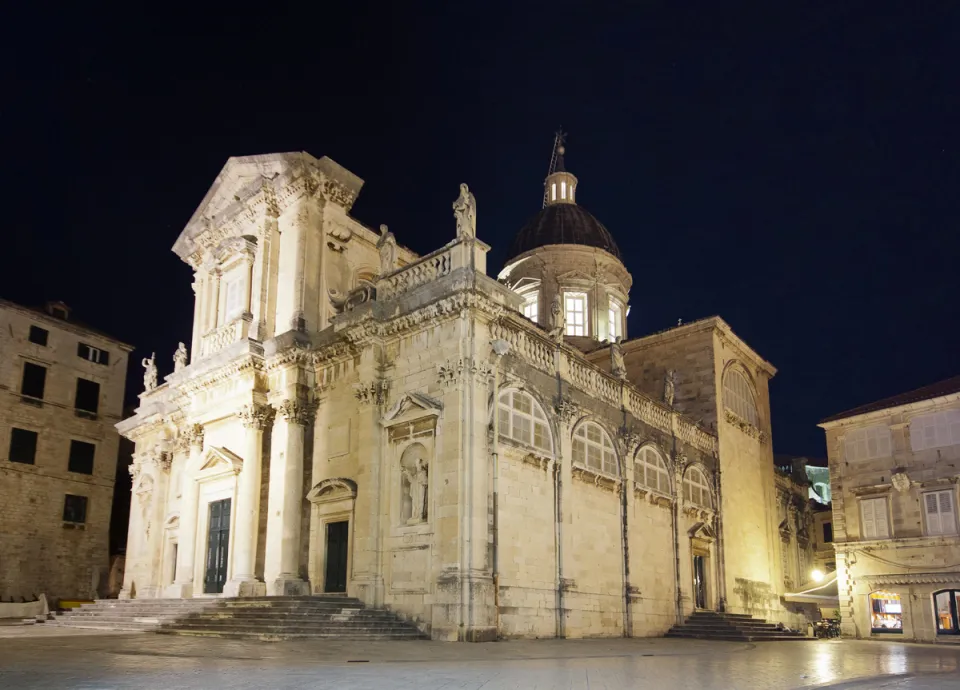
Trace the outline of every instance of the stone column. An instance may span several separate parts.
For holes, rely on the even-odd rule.
[[[294,263],[292,305],[292,314],[290,324],[292,330],[305,331],[305,313],[304,309],[307,249],[307,237],[309,217],[309,209],[304,203],[292,219],[290,231],[295,235],[294,244],[296,248]]]
[[[145,549],[142,519],[142,512],[136,507],[136,490],[138,485],[141,468],[140,460],[136,455],[133,462],[128,469],[132,478],[130,515],[128,525],[128,533],[123,586],[117,598],[126,599],[136,598],[140,584],[137,580],[141,569],[141,563]]]
[[[287,399],[277,406],[278,416],[274,426],[271,447],[267,532],[264,573],[268,594],[274,596],[309,594],[308,584],[300,576],[300,529],[304,496],[303,481],[305,427],[309,425],[315,406],[296,399]]]
[[[189,439],[189,459],[181,477],[180,520],[178,534],[178,549],[175,581],[167,595],[176,598],[191,598],[194,594],[193,586],[194,580],[198,503],[198,485],[194,477],[201,464],[204,434],[202,425],[195,424],[187,432]]]
[[[257,580],[255,573],[260,505],[262,449],[263,432],[271,417],[270,410],[265,406],[253,404],[245,406],[237,413],[245,428],[245,444],[243,467],[239,477],[233,542],[232,567],[233,578],[225,585],[224,594],[228,596],[263,596],[266,592],[264,585]]]
[[[195,272],[192,287],[195,296],[195,300],[193,330],[190,351],[196,361],[200,357],[200,344],[203,332],[203,318],[204,280],[202,271],[199,269]]]

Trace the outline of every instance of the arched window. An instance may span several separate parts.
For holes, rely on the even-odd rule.
[[[738,370],[729,370],[724,378],[723,389],[723,398],[724,406],[742,419],[755,427],[759,428],[759,421],[757,409],[752,390],[746,378]]]
[[[642,448],[637,455],[635,465],[635,482],[663,494],[670,494],[669,474],[662,456],[653,446],[647,446]]]
[[[533,447],[547,453],[552,453],[552,441],[546,417],[541,407],[529,393],[514,390],[506,392],[500,395],[498,406],[499,422],[499,433],[502,438],[507,438]]]
[[[683,487],[685,500],[695,505],[710,508],[712,507],[712,502],[710,488],[704,473],[698,467],[689,467],[684,476]]]
[[[937,621],[937,634],[941,635],[945,634],[952,635],[960,634],[960,620],[958,620],[958,613],[960,613],[960,590],[945,590],[934,594],[934,599]]]
[[[612,441],[607,433],[597,424],[593,422],[587,421],[580,425],[574,434],[572,452],[573,463],[613,476],[617,476],[617,460]]]

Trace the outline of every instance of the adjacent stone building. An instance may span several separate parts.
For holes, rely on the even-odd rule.
[[[862,638],[952,641],[960,629],[960,542],[957,519],[957,484],[960,474],[960,376],[873,403],[827,418],[820,425],[826,432],[833,504],[833,527],[843,634]]]
[[[477,237],[477,202],[465,184],[453,206],[450,241],[421,258],[400,246],[385,225],[375,233],[348,214],[363,181],[331,160],[298,153],[230,158],[173,248],[194,269],[195,306],[190,365],[182,348],[173,372],[158,385],[155,363],[148,362],[140,408],[118,428],[136,443],[132,506],[123,596],[282,595],[343,591],[408,617],[438,640],[660,635],[696,608],[744,612],[789,622],[795,618],[782,607],[783,580],[767,384],[776,371],[716,317],[624,343],[632,279],[609,230],[576,203],[580,182],[564,168],[561,147],[547,179],[543,209],[521,229],[498,281],[487,275],[487,245]]]
[[[90,599],[107,591],[108,537],[119,437],[114,426],[121,418],[128,357],[132,347],[74,321],[66,304],[50,303],[45,310],[34,310],[0,299],[0,497],[0,597],[30,597],[44,593],[50,598]]]

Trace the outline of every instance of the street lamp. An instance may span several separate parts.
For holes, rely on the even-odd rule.
[[[818,583],[823,581],[825,576],[823,572],[818,569],[814,569],[811,574],[814,581]]]

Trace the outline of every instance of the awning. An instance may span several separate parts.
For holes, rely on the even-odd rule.
[[[839,607],[839,601],[837,579],[835,573],[832,578],[820,584],[812,583],[807,583],[802,591],[791,593],[785,593],[784,598],[787,602],[815,604],[822,607]]]

